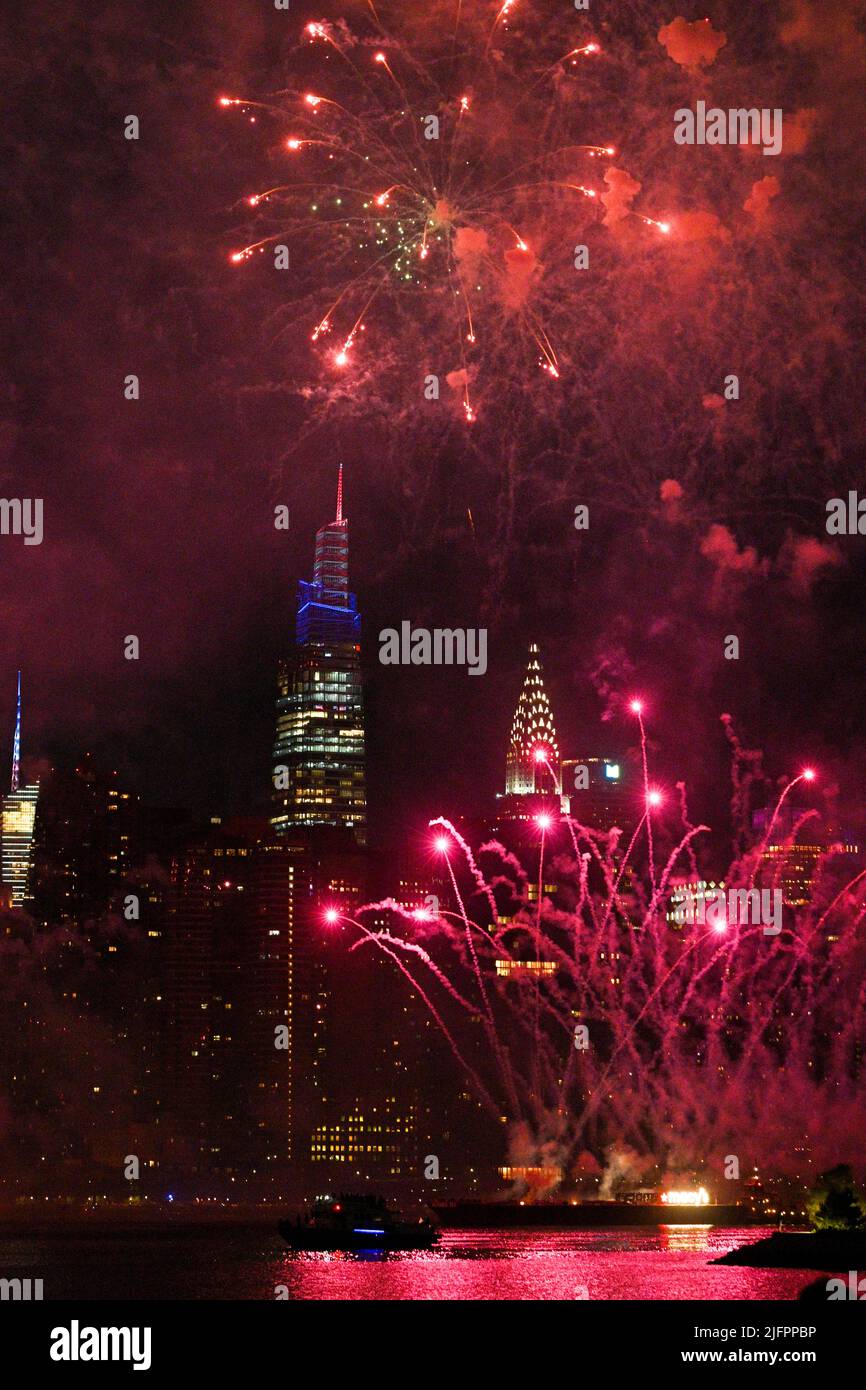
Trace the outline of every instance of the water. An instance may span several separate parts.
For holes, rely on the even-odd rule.
[[[0,1235],[0,1276],[43,1278],[45,1299],[274,1300],[276,1286],[286,1285],[290,1300],[572,1300],[585,1295],[594,1300],[793,1299],[820,1272],[753,1269],[711,1265],[718,1255],[770,1233],[754,1227],[739,1231],[693,1226],[581,1231],[446,1231],[435,1251],[389,1255],[288,1254],[275,1230],[261,1225],[140,1233]]]

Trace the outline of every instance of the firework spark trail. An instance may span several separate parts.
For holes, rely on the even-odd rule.
[[[471,848],[465,839],[457,830],[451,821],[443,817],[438,817],[428,822],[431,828],[440,826],[452,837],[464,854],[468,866],[475,880],[477,886],[485,897],[490,908],[492,920],[492,931],[499,927],[498,910],[494,894],[477,864]]]
[[[591,904],[591,900],[589,892],[589,876],[590,852],[578,853],[575,845],[575,850],[579,865],[579,896],[576,906],[576,916],[580,917],[585,911],[589,910],[594,920],[594,909]]]
[[[523,1101],[540,1114],[540,1095],[541,1089],[539,1070],[547,1061],[540,1056],[540,978],[536,983],[536,1006],[532,1031],[533,1085]],[[454,833],[464,851],[467,864],[476,882],[488,899],[492,896],[492,889],[479,869],[469,846],[447,821],[438,819],[430,825],[444,824]],[[510,1095],[516,1096],[516,1083],[509,1053],[502,1050],[492,1010],[489,1014],[496,1053],[503,1075],[507,1077]],[[456,897],[462,914],[439,914],[445,916],[454,916],[463,926],[469,939],[470,922],[457,884],[452,865],[449,860],[449,869]],[[490,1010],[489,999],[483,983],[477,956],[472,948],[472,964],[488,1010]],[[536,957],[541,949],[540,906],[535,915]],[[570,1032],[565,1005],[558,1022],[567,1036]],[[515,960],[510,951],[497,942],[497,952],[502,950],[508,960]],[[555,943],[545,942],[546,948],[556,954],[561,954]],[[490,943],[490,935],[479,927],[486,942]],[[516,1114],[523,1114],[523,1108],[518,1100]],[[493,900],[493,911],[498,924],[498,911]]]
[[[745,749],[735,729],[730,714],[723,714],[721,718],[727,740],[732,750],[731,775],[732,786],[731,817],[734,833],[733,850],[736,862],[744,857],[749,836],[748,823],[748,809],[750,791],[761,765],[761,756],[758,750]]]
[[[687,788],[684,782],[680,781],[675,785],[679,797],[680,819],[683,826],[687,829],[691,828],[688,810]],[[690,876],[694,881],[699,878],[696,856],[691,842],[689,848],[689,866]]]
[[[475,1087],[479,1097],[494,1116],[498,1116],[498,1108],[475,1070],[463,1057],[446,1024],[427,993],[411,973],[392,946],[417,954],[424,962],[451,996],[461,1003],[467,1011],[472,1012],[472,1006],[462,998],[424,950],[418,944],[391,937],[389,933],[371,932],[364,924],[353,918],[345,918],[349,923],[359,929],[363,934],[362,938],[351,947],[352,952],[363,944],[375,945],[394,961],[398,968],[425,1004],[447,1041],[457,1062]],[[391,903],[392,908],[399,906]]]
[[[350,949],[354,950],[363,944],[377,945],[396,960],[392,947],[417,955],[428,968],[436,980],[467,1014],[474,1016],[476,1011],[471,1002],[464,998],[423,947],[387,932],[373,932],[357,919],[346,918],[364,933],[364,937]],[[488,1034],[499,1065],[504,1086],[515,1113],[520,1113],[521,1103],[518,1096],[516,1082],[507,1052],[503,1048],[497,1032],[495,1020],[488,1004],[489,1020]],[[470,928],[475,928],[489,941],[489,933],[463,915],[449,913],[439,910],[439,917],[451,916],[464,925],[478,981],[487,1003],[487,998],[470,935]],[[446,1028],[439,1012],[403,963],[398,961],[405,976],[413,982],[438,1025],[443,1029],[455,1056],[460,1057],[456,1044]],[[414,918],[391,898],[378,903],[365,905],[362,911],[391,911],[409,924],[416,925]],[[468,1073],[474,1076],[474,1071],[470,1068]]]
[[[724,1154],[736,1140],[763,1158],[762,1143],[787,1145],[781,1156],[787,1161],[806,1129],[812,1153],[850,1129],[847,1108],[854,1104],[866,1034],[866,989],[859,983],[866,952],[862,870],[823,904],[824,879],[819,873],[814,888],[816,907],[792,916],[792,925],[768,936],[761,925],[732,922],[685,937],[668,925],[659,909],[680,861],[694,866],[694,845],[708,827],[688,823],[682,794],[683,833],[671,844],[653,884],[631,883],[628,900],[610,892],[623,877],[623,865],[616,862],[618,837],[609,837],[606,857],[586,827],[570,826],[581,911],[563,912],[543,898],[544,868],[540,859],[541,906],[528,900],[502,931],[529,945],[527,971],[519,971],[523,951],[496,942],[484,926],[473,921],[459,895],[460,913],[439,914],[431,940],[450,944],[473,982],[481,971],[497,1040],[487,1057],[472,1058],[488,1100],[500,1094],[524,1154],[528,1135],[535,1135],[539,1163],[552,1146],[566,1158],[585,1149],[602,1158],[610,1143],[623,1143],[662,1162],[671,1153],[678,1162],[704,1162],[707,1153]],[[468,1002],[424,949],[386,936],[389,950],[413,950],[465,1013]],[[495,892],[466,846],[465,863],[483,899]],[[579,1051],[572,1039],[575,1018],[587,1021],[593,1046]],[[746,881],[753,850],[732,867],[727,881]],[[519,968],[499,977],[493,967],[498,954]],[[464,936],[474,926],[479,950],[470,956]],[[592,866],[601,873],[601,893],[587,885]],[[611,902],[616,901],[623,915],[610,923]],[[503,1067],[499,1039],[515,1069]],[[630,881],[639,870],[626,858]],[[495,855],[500,848],[492,841],[484,851]],[[495,1085],[485,1078],[494,1063]],[[593,851],[580,852],[583,836]],[[534,969],[548,963],[554,973]]]
[[[640,732],[642,768],[643,772],[643,789],[646,808],[646,816],[650,882],[653,893],[655,889],[655,879],[652,832],[651,805],[651,793],[649,782],[646,732],[643,717],[643,709],[642,704],[638,699],[631,702],[630,708],[637,718]]]
[[[857,875],[837,893],[815,924],[814,929],[816,935],[821,933],[829,917],[844,897],[848,895],[856,885],[866,878],[866,869]]]
[[[366,925],[351,918],[344,919],[363,931],[366,942],[377,945],[382,938],[419,956],[431,971],[439,983],[468,1015],[476,1012],[474,1005],[464,997],[444,972],[421,946],[414,942],[408,942],[401,938],[394,937],[388,932],[372,932]],[[415,925],[411,916],[394,900],[389,898],[377,903],[365,904],[361,910],[367,912],[391,912],[409,924]],[[356,942],[351,949],[356,949],[363,942]]]
[[[577,822],[567,813],[562,816],[568,828],[574,849],[575,856],[581,864],[580,880],[581,884],[580,904],[590,915],[594,926],[599,930],[605,926],[611,905],[615,903],[622,916],[627,917],[625,906],[619,897],[618,890],[622,875],[615,862],[615,853],[622,832],[615,827],[606,834],[606,853],[602,853],[597,841],[599,833]],[[596,864],[602,872],[608,897],[608,904],[604,920],[599,924],[596,905],[588,891],[588,871],[590,860]],[[578,836],[589,845],[589,850],[583,853],[579,850]],[[634,843],[635,835],[626,854],[626,863],[629,858],[629,852]]]
[[[788,794],[797,783],[803,780],[811,780],[811,774],[803,773],[786,785],[776,805],[764,838],[757,848],[741,862],[743,870],[747,871],[747,863],[752,864],[748,882],[748,889],[752,890],[774,827],[776,823],[782,806]],[[732,957],[726,963],[723,985],[723,990],[727,990],[733,963]],[[802,823],[816,813],[807,812],[798,823],[791,839],[795,843],[796,833]],[[776,887],[781,866],[778,865],[773,880],[773,887]],[[731,887],[738,882],[740,876],[736,875],[731,881]]]
[[[804,945],[798,942],[793,933],[789,933],[793,948],[799,946],[799,950],[791,950],[791,963],[787,972],[771,992],[764,991],[764,1003],[760,1013],[756,1014],[757,1023],[753,1023],[751,1038],[745,1045],[740,1061],[741,1066],[745,1068],[761,1044],[764,1030],[776,1015],[777,1005],[787,997],[789,988],[806,963],[806,970],[802,980],[801,996],[806,1006],[811,1006],[814,996],[814,984],[808,966],[808,956]],[[761,999],[759,972],[755,971],[749,982],[758,987],[753,992],[757,1000]],[[784,941],[777,944],[784,950]]]
[[[454,894],[460,910],[460,916],[464,926],[467,951],[471,961],[487,1017],[491,1025],[495,1028],[489,1000],[472,938],[471,926],[462,897],[460,893],[453,867],[446,853],[445,857]]]
[[[655,949],[659,953],[660,947],[654,927],[656,918],[656,905],[662,893],[666,890],[667,884],[679,858],[698,834],[709,833],[710,827],[702,825],[697,827],[690,827],[679,843],[673,848],[663,871],[659,885],[655,892],[641,924],[641,930],[651,929]],[[683,961],[685,954],[695,946],[706,940],[711,939],[711,934],[707,933],[705,937],[698,938],[686,951],[680,955],[647,999],[637,1016],[630,1025],[629,1031],[623,1039],[624,1045],[637,1028],[649,1006],[660,993],[670,977]]]
[[[601,931],[607,927],[614,902],[618,902],[620,886],[630,864],[633,850],[648,814],[645,810],[633,833],[611,889],[610,888],[604,917],[601,924]]]
[[[561,195],[598,203],[599,191],[573,175],[576,163],[614,157],[614,145],[573,139],[566,86],[554,78],[601,55],[597,41],[579,37],[574,16],[551,25],[509,28],[513,6],[483,3],[468,16],[456,9],[454,33],[462,22],[463,50],[456,51],[449,24],[417,24],[404,12],[395,12],[393,28],[380,6],[369,5],[358,29],[312,20],[302,32],[303,46],[335,54],[343,74],[323,68],[321,91],[290,86],[264,102],[221,96],[220,105],[244,112],[253,107],[292,124],[288,148],[319,177],[276,184],[246,201],[278,228],[234,251],[229,259],[240,265],[279,239],[294,238],[297,262],[308,267],[303,290],[295,302],[299,315],[319,297],[310,340],[318,343],[323,322],[353,340],[340,321],[344,309],[361,325],[365,311],[352,302],[368,295],[370,277],[385,265],[370,326],[381,349],[390,337],[396,355],[402,326],[402,299],[412,298],[412,318],[425,343],[453,344],[460,366],[447,376],[468,424],[477,418],[472,385],[504,348],[523,340],[526,366],[533,360],[554,381],[563,375],[562,335],[574,337],[574,327],[550,258],[543,264],[540,251],[560,245],[562,261],[580,223]],[[503,119],[519,110],[520,160],[504,139]],[[670,225],[628,207],[621,213],[665,234]],[[386,191],[357,187],[363,169],[384,179]],[[346,349],[321,359],[342,372],[351,366]],[[352,265],[351,273],[334,286],[335,267]],[[453,307],[458,314],[456,341],[447,326]],[[535,230],[530,238],[521,229],[529,222]]]
[[[533,999],[533,1053],[532,1068],[535,1092],[540,1096],[541,1092],[540,1076],[541,1060],[541,1012],[542,978],[541,974],[542,948],[541,922],[544,892],[544,855],[548,822],[548,816],[540,816],[539,820],[541,831],[537,893],[538,898],[534,934],[534,957],[540,966],[534,982]]]
[[[460,910],[460,919],[464,927],[468,955],[470,959],[485,1011],[485,1026],[501,1070],[506,1079],[509,1097],[516,1102],[516,1089],[513,1075],[507,1055],[502,1049],[494,1015],[492,1009],[472,937],[472,927],[459,889],[451,860],[446,851],[445,855],[454,894]],[[475,862],[470,850],[467,855],[467,862],[472,866]],[[476,882],[480,876],[483,885],[484,879],[475,868]]]
[[[765,1012],[768,1018],[773,1016],[777,1004],[784,998],[798,971],[803,973],[810,1003],[823,987],[831,988],[832,984],[831,976],[837,967],[837,957],[848,944],[832,941],[823,961],[814,949],[821,944],[821,928],[840,900],[851,895],[855,887],[866,875],[866,870],[854,876],[837,894],[831,905],[817,922],[812,923],[807,920],[806,929],[800,937],[793,931],[783,931],[779,937],[780,945],[786,938],[790,941],[791,967],[773,994],[768,996]],[[865,902],[850,919],[850,927],[853,934],[866,915]],[[796,831],[799,825],[815,813],[810,812],[803,816],[794,831],[793,843],[796,843]],[[813,885],[813,892],[819,891],[820,873]],[[852,1022],[857,1015],[852,1010]]]
[[[470,941],[473,964],[483,995],[489,1022],[488,1026],[491,1043],[499,1065],[505,1088],[515,1114],[520,1113],[521,1105],[518,1095],[517,1085],[508,1051],[503,1046],[499,1031],[480,974],[478,960]],[[490,936],[486,929],[471,921],[463,911],[462,915],[439,908],[437,916],[441,918],[452,918],[464,927],[468,938],[472,929],[480,933],[484,941],[489,944]],[[511,952],[503,942],[498,941],[496,953],[500,953],[511,963],[514,959]]]
[[[814,774],[808,769],[787,783],[778,799],[765,834],[755,852],[755,866],[749,881],[749,888],[753,886],[758,867],[769,843],[783,805],[790,793],[800,782],[812,780]]]
[[[460,923],[463,928],[468,927],[475,931],[488,946],[491,942],[491,933],[486,927],[474,922],[465,913],[455,912],[440,907],[434,915],[438,918],[450,919]],[[500,936],[496,940],[496,949],[507,959],[513,959],[508,947]]]

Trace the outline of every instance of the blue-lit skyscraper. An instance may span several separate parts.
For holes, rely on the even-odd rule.
[[[342,512],[342,468],[338,486],[336,518],[317,532],[312,582],[299,582],[295,655],[280,669],[273,779],[274,791],[273,828],[279,833],[318,824],[350,828],[360,844],[364,842],[366,821],[365,756],[360,653],[360,620],[355,595],[348,590],[348,523]]]

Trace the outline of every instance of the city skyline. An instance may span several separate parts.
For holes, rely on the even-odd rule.
[[[866,338],[866,0],[462,0],[33,1],[0,19],[0,63],[13,174],[0,241],[5,268],[0,444],[0,1300],[226,1300],[305,1301],[441,1300],[681,1301],[689,1349],[737,1302],[808,1299],[798,1319],[730,1318],[723,1361],[813,1359],[813,1304],[866,1295],[866,719],[866,415],[861,404]],[[663,1324],[648,1334],[658,1366],[681,1355]],[[53,1359],[83,1359],[79,1318]]]
[[[866,777],[858,692],[864,674],[863,537],[827,533],[827,502],[859,487],[863,424],[857,412],[856,272],[861,238],[849,187],[859,187],[859,45],[842,20],[834,43],[808,21],[792,33],[771,5],[772,80],[797,129],[776,160],[728,149],[678,147],[658,134],[674,110],[691,103],[688,39],[661,41],[650,17],[610,16],[611,35],[557,85],[576,94],[581,133],[622,151],[612,163],[644,187],[633,207],[680,220],[665,238],[600,204],[601,223],[585,233],[599,267],[597,292],[579,291],[587,317],[579,392],[572,366],[556,384],[530,360],[525,383],[503,359],[502,390],[524,413],[508,423],[521,458],[499,444],[495,411],[481,409],[471,432],[423,401],[421,370],[458,366],[432,343],[417,345],[419,400],[429,416],[394,437],[343,382],[345,404],[309,443],[298,442],[308,358],[292,364],[266,326],[287,292],[279,272],[229,264],[247,215],[236,203],[261,188],[275,131],[218,98],[283,88],[287,48],[302,78],[335,81],[328,52],[300,37],[306,17],[262,16],[251,0],[240,11],[215,4],[207,25],[193,15],[166,16],[160,35],[92,19],[80,80],[12,129],[24,159],[6,255],[21,271],[11,288],[9,471],[45,502],[42,545],[3,536],[6,591],[0,634],[10,669],[27,673],[30,751],[95,746],[150,798],[227,812],[263,785],[261,753],[271,735],[270,681],[285,640],[277,625],[295,576],[307,573],[308,538],[331,510],[335,462],[345,460],[367,632],[401,625],[489,627],[490,673],[458,693],[467,713],[449,732],[455,752],[443,767],[436,718],[456,693],[423,671],[389,680],[365,658],[393,712],[396,746],[412,743],[427,810],[473,795],[469,765],[480,737],[491,770],[526,644],[539,643],[572,746],[610,713],[610,692],[629,684],[653,703],[657,729],[691,755],[708,809],[725,779],[726,744],[717,719],[729,712],[775,770],[813,759],[839,785]],[[106,56],[151,98],[163,135],[115,145],[88,103],[114,109]],[[763,43],[730,12],[731,40],[699,71],[720,96],[766,82]],[[46,78],[82,36],[74,8],[59,27],[34,13],[27,61]],[[382,746],[375,760],[403,818],[415,797],[399,755]],[[646,73],[636,121],[627,120],[618,96],[617,61]],[[86,185],[52,155],[58,127],[91,173]],[[61,273],[73,241],[75,268],[94,293],[77,296]],[[551,389],[574,417],[545,431]],[[580,182],[606,190],[598,158],[582,165]],[[517,18],[516,42],[551,47],[557,35],[529,34]],[[765,206],[751,185],[769,176],[782,188]],[[15,710],[7,680],[0,723],[6,740]],[[724,401],[724,376],[739,371],[740,401]],[[141,638],[139,665],[123,659],[123,638]],[[722,657],[727,634],[740,636],[739,663]],[[289,531],[274,530],[273,506],[289,507]],[[126,374],[139,375],[139,400],[123,399]],[[719,284],[739,284],[750,305],[720,294]],[[24,97],[22,69],[10,68],[10,91]],[[815,285],[792,269],[820,260]],[[589,507],[589,529],[575,530],[575,507]],[[36,254],[30,219],[52,254]],[[562,20],[589,32],[592,15]],[[571,228],[551,223],[550,244]],[[762,402],[785,401],[768,420]],[[166,758],[149,756],[161,734]],[[178,174],[165,180],[166,149]],[[210,342],[214,362],[192,348]],[[679,333],[691,350],[672,354]]]
[[[264,1183],[291,1162],[300,1175],[318,1166],[372,1168],[380,1181],[417,1178],[422,1148],[432,1145],[445,1055],[431,1046],[421,989],[394,979],[366,952],[370,1001],[397,985],[390,1014],[396,1034],[371,1045],[380,1025],[368,1019],[364,1073],[347,1066],[359,1020],[357,968],[346,930],[390,934],[466,912],[452,865],[450,890],[436,859],[466,845],[449,818],[434,822],[422,843],[405,833],[388,865],[368,856],[356,792],[342,795],[347,765],[364,773],[364,761],[347,764],[339,731],[356,729],[363,701],[359,675],[360,617],[348,584],[348,534],[340,469],[335,519],[316,531],[313,582],[299,581],[295,643],[281,669],[274,785],[276,805],[295,814],[177,821],[160,809],[149,809],[83,756],[73,772],[53,772],[43,787],[18,789],[21,718],[20,683],[15,725],[12,790],[3,800],[2,877],[14,907],[27,906],[43,929],[61,920],[76,928],[122,917],[142,925],[150,943],[147,1007],[165,1038],[147,1059],[142,1101],[159,1104],[179,1138],[148,1161],[184,1190],[252,1167],[246,1181]],[[656,818],[656,835],[668,835],[669,806],[648,773],[644,701],[628,701],[644,758],[603,756],[594,749],[582,759],[558,739],[537,643],[532,642],[508,735],[502,731],[500,787],[479,824],[458,805],[442,809],[489,853],[519,856],[530,879],[485,888],[502,936],[492,970],[508,989],[536,976],[553,980],[557,966],[523,918],[571,903],[568,871],[550,866],[558,832],[585,838],[608,884],[624,881],[630,906],[616,902],[630,931],[638,929],[647,904],[633,894],[643,861],[629,858],[642,826]],[[786,787],[779,804],[765,778],[741,806],[744,832],[760,839],[758,903],[780,884],[771,929],[781,931],[782,911],[809,909],[813,882],[824,859],[861,853],[856,830],[843,845],[835,826],[823,826],[801,785],[818,780],[810,767]],[[514,1164],[512,1148],[488,1148],[496,1129],[467,1110],[473,1140],[467,1151],[451,1157],[450,1182],[471,1186],[494,1172],[531,1184],[564,1179],[569,1165]],[[662,901],[665,921],[677,932],[716,886],[683,874],[672,855]],[[393,1046],[428,1070],[426,1089],[389,1052]],[[256,1103],[243,1099],[242,1072],[251,1063],[258,1078]],[[290,755],[295,792],[289,801],[277,775]],[[486,1090],[477,1078],[459,1098],[469,1109]],[[28,827],[19,826],[21,796],[31,792]],[[311,733],[325,721],[335,734]],[[167,891],[157,861],[171,874]],[[485,1166],[469,1161],[487,1151]]]
[[[766,748],[766,766],[777,775],[805,760],[822,767],[822,786],[837,787],[852,819],[863,762],[859,725],[838,706],[854,677],[846,650],[847,679],[822,680],[818,703],[829,698],[836,710],[802,720],[793,739],[786,725],[791,700],[806,702],[816,675],[815,663],[789,645],[780,661],[763,656],[755,671],[751,658],[743,681],[732,685],[735,664],[715,660],[722,683],[715,699],[705,682],[682,686],[676,652],[665,639],[665,660],[639,666],[618,640],[611,642],[598,623],[595,641],[577,641],[565,621],[551,631],[551,610],[543,597],[536,612],[526,615],[520,640],[505,636],[496,618],[490,626],[489,672],[479,681],[466,683],[442,668],[383,668],[376,660],[377,642],[368,640],[362,662],[372,716],[373,834],[378,834],[377,813],[389,802],[383,833],[393,833],[408,816],[422,822],[453,801],[480,810],[497,786],[497,749],[513,710],[514,686],[527,645],[540,644],[570,748],[606,747],[610,733],[619,749],[629,729],[627,699],[638,688],[649,702],[669,785],[684,776],[712,824],[725,824],[727,744],[719,716],[728,711],[748,740]],[[290,532],[270,532],[269,575],[257,588],[254,650],[241,663],[213,666],[207,680],[197,674],[177,718],[159,715],[158,724],[174,755],[156,760],[151,755],[156,709],[125,736],[112,731],[118,707],[111,679],[103,686],[105,705],[91,700],[88,716],[70,727],[64,699],[26,672],[30,694],[27,762],[35,771],[75,748],[91,748],[149,800],[227,814],[248,806],[266,812],[269,793],[262,756],[272,715],[266,690],[286,647],[286,592],[291,583],[282,552],[273,548],[273,539],[286,538],[298,555],[293,574],[304,574],[302,525],[295,512]],[[458,699],[467,713],[451,731],[461,747],[483,747],[481,783],[475,774],[476,757],[441,760],[436,730],[445,707]],[[379,520],[356,523],[356,566],[362,593],[372,588],[371,543],[379,534]],[[375,604],[365,599],[368,635],[401,623],[408,606],[401,600],[384,603],[379,592]],[[836,600],[857,592],[850,576],[839,590],[819,588],[811,601],[834,616],[819,620],[826,626],[844,621]],[[436,612],[426,604],[412,613],[454,627],[454,614],[465,616],[465,603]],[[140,666],[123,660],[122,630],[114,660],[125,668],[123,685],[141,691]],[[200,743],[202,720],[188,728],[189,713],[203,701],[213,730],[206,752]],[[759,620],[741,608],[735,621],[715,625],[743,627]],[[409,776],[402,748],[412,744],[418,779]],[[796,628],[817,623],[819,614],[803,608]],[[777,642],[782,629],[774,622],[760,643]],[[15,712],[7,696],[4,729],[11,728]],[[778,679],[764,695],[762,668]],[[267,585],[281,579],[275,599],[267,598]],[[211,708],[228,680],[232,693]],[[165,682],[147,685],[163,700]],[[364,488],[356,488],[360,513],[364,517]],[[684,650],[683,662],[694,665],[695,651]],[[235,705],[244,708],[244,720],[232,717]],[[318,517],[311,515],[308,534],[317,530]],[[755,636],[741,639],[755,654]]]

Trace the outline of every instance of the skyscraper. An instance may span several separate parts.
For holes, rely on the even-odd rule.
[[[278,834],[300,827],[326,825],[350,828],[359,844],[364,842],[366,821],[365,756],[360,651],[360,618],[355,595],[348,590],[348,522],[342,513],[342,465],[338,485],[336,517],[317,531],[312,582],[301,581],[298,589],[295,653],[280,669],[273,779],[274,801],[273,827]]]
[[[242,1051],[247,1029],[245,1012],[250,973],[254,863],[259,843],[269,835],[267,820],[213,818],[211,825],[173,858],[167,902],[165,941],[164,1030],[162,1040],[162,1159],[178,1182],[191,1172],[231,1172],[248,1153],[246,1110],[252,1084],[249,1049]]]
[[[772,803],[754,811],[751,826],[763,845],[756,880],[760,887],[781,889],[786,907],[801,908],[811,901],[814,883],[821,864],[831,856],[860,856],[859,838],[853,829],[844,827],[825,811],[815,814],[816,807],[795,804],[789,800],[781,808]]]
[[[115,770],[101,767],[91,752],[84,752],[73,767],[51,767],[40,783],[30,882],[31,912],[40,923],[53,926],[97,920],[113,907],[117,911],[126,885],[131,892],[131,867],[142,858],[138,796],[123,789]]]
[[[534,642],[530,647],[526,674],[512,724],[506,763],[506,795],[527,795],[540,791],[552,791],[552,779],[546,763],[552,768],[557,785],[559,781],[559,752],[551,708],[544,685],[538,647]],[[538,760],[543,752],[544,760]]]
[[[484,822],[483,834],[495,838],[516,854],[530,873],[530,898],[538,892],[536,871],[539,861],[540,838],[538,817],[542,815],[558,819],[562,804],[560,752],[551,708],[544,682],[538,646],[531,643],[526,672],[511,726],[506,757],[506,791],[496,795],[495,814]],[[545,896],[552,896],[555,892],[554,884],[544,883]]]
[[[39,781],[20,787],[21,681],[21,675],[19,670],[18,681],[17,706],[10,793],[3,797],[0,818],[0,834],[3,884],[9,891],[12,906],[20,906],[28,900],[34,827],[39,789]]]
[[[605,832],[615,826],[632,829],[636,800],[633,773],[631,763],[618,757],[604,757],[595,755],[566,759],[562,763],[562,780],[563,808],[581,825]]]

